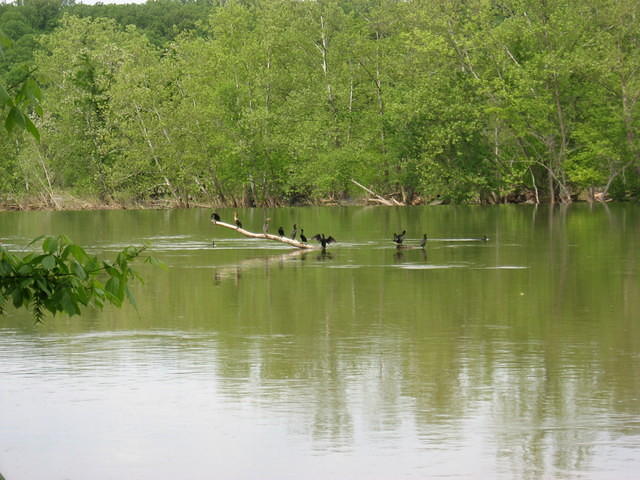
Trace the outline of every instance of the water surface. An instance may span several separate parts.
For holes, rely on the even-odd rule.
[[[640,208],[630,205],[595,206],[577,205],[562,209],[524,207],[306,208],[237,211],[246,227],[260,232],[264,216],[271,216],[273,229],[298,223],[308,236],[321,232],[339,239],[327,252],[294,252],[283,244],[248,239],[211,224],[207,210],[0,213],[0,242],[19,251],[36,235],[64,233],[99,255],[109,256],[126,245],[145,243],[169,268],[138,267],[146,282],[135,287],[138,306],[87,312],[80,318],[56,317],[37,327],[27,314],[11,311],[0,319],[0,471],[8,480],[154,478],[301,479],[545,478],[633,479],[640,469],[640,295],[639,268]],[[395,250],[389,239],[406,227],[408,245],[416,245],[425,231],[429,237],[427,249]],[[232,219],[232,210],[220,210],[223,219]]]

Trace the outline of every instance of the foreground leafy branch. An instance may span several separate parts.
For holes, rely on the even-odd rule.
[[[0,315],[4,313],[4,308],[10,298],[15,308],[25,308],[32,311],[36,322],[41,322],[46,311],[54,314],[62,312],[72,315],[80,314],[82,306],[92,306],[102,308],[107,302],[120,307],[125,297],[135,306],[135,300],[129,289],[129,281],[142,278],[128,264],[140,256],[147,247],[127,247],[119,253],[114,261],[101,260],[96,256],[90,255],[81,247],[73,243],[65,236],[47,236],[35,239],[31,244],[42,239],[42,253],[34,252],[22,257],[12,253],[0,244]],[[144,258],[146,262],[158,263],[152,256]]]

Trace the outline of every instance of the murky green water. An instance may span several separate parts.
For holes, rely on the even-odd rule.
[[[259,232],[265,215],[272,216],[272,226],[301,224],[308,236],[322,231],[340,240],[327,254],[291,252],[286,246],[242,237],[209,223],[209,210],[0,213],[0,241],[17,249],[39,234],[63,233],[104,256],[128,244],[149,243],[154,254],[168,264],[168,270],[140,266],[147,283],[135,288],[138,306],[87,313],[81,318],[55,318],[36,328],[29,316],[12,312],[0,319],[0,471],[8,480],[69,479],[373,479],[476,478],[633,479],[640,470],[640,206],[576,206],[565,210],[527,207],[319,208],[238,211],[245,225]],[[407,243],[416,243],[424,231],[429,235],[428,249],[397,252],[390,243],[392,232],[407,228]],[[221,210],[222,217],[230,220],[233,211]]]

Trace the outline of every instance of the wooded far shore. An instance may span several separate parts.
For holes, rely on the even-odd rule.
[[[433,204],[568,203],[576,201],[638,201],[640,195],[640,4],[637,0],[472,0],[468,1],[398,0],[157,0],[135,5],[85,5],[56,0],[24,0],[0,4],[0,118],[8,118],[10,126],[26,122],[26,130],[0,135],[0,204],[7,208],[115,208],[211,206],[247,207],[365,203],[414,205]],[[11,107],[14,98],[30,120]],[[34,101],[37,84],[42,100]]]

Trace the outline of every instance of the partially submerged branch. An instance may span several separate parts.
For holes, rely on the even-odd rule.
[[[351,182],[364,190],[375,198],[369,200],[388,206],[404,206],[404,204],[392,198],[389,200],[375,193],[375,192],[361,184],[355,180],[351,178]]]
[[[252,238],[272,240],[287,244],[300,249],[315,249],[318,247],[295,240],[284,236],[280,236],[268,233],[258,233],[252,232],[238,226],[211,218],[211,222],[215,225],[233,230],[247,237]]]

